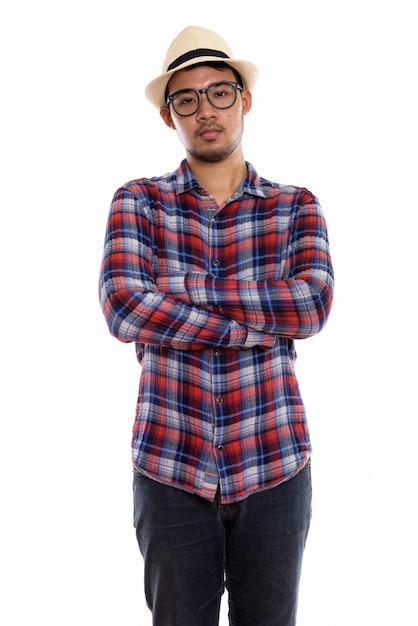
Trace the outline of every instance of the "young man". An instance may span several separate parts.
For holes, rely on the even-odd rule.
[[[243,117],[250,112],[257,71],[252,63],[235,59],[225,41],[214,32],[191,26],[182,31],[169,47],[161,75],[149,84],[145,94],[158,109],[166,125],[176,131],[187,155],[177,171],[162,177],[134,180],[116,191],[109,216],[100,285],[102,307],[111,333],[123,342],[135,342],[141,373],[138,404],[132,442],[134,473],[134,522],[145,565],[145,593],[156,626],[214,626],[218,624],[220,601],[225,584],[228,590],[230,624],[245,626],[294,626],[301,566],[311,513],[310,443],[305,412],[294,370],[294,339],[307,338],[322,330],[332,306],[333,276],[325,221],[317,199],[307,190],[262,180],[245,160],[242,147]]]

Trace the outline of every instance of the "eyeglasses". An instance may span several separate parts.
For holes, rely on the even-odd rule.
[[[237,89],[242,90],[243,88],[235,82],[216,82],[209,85],[207,88],[199,90],[193,89],[182,89],[168,96],[166,102],[169,107],[170,101],[176,113],[180,116],[189,116],[195,114],[198,110],[201,104],[201,94],[205,93],[210,104],[218,109],[227,109],[231,107],[235,104],[237,96]]]

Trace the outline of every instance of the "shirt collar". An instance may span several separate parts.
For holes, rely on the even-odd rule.
[[[246,162],[247,168],[247,175],[240,187],[237,191],[236,196],[242,195],[244,193],[258,197],[261,197],[265,198],[269,196],[274,187],[270,182],[260,178],[252,165],[248,162]],[[200,185],[189,167],[186,158],[181,163],[175,174],[176,178],[176,194],[180,194],[191,190],[194,188],[200,188]]]

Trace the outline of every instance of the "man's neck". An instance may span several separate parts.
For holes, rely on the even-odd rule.
[[[247,167],[242,153],[218,162],[205,162],[188,155],[187,160],[188,164],[194,175],[202,186],[204,186],[220,205],[235,192],[245,178],[247,173]]]

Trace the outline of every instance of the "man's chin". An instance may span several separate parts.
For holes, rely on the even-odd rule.
[[[204,150],[196,150],[191,152],[192,156],[197,159],[201,161],[210,163],[210,162],[214,163],[222,161],[229,157],[234,151],[235,147],[229,145],[222,147],[210,147]]]

